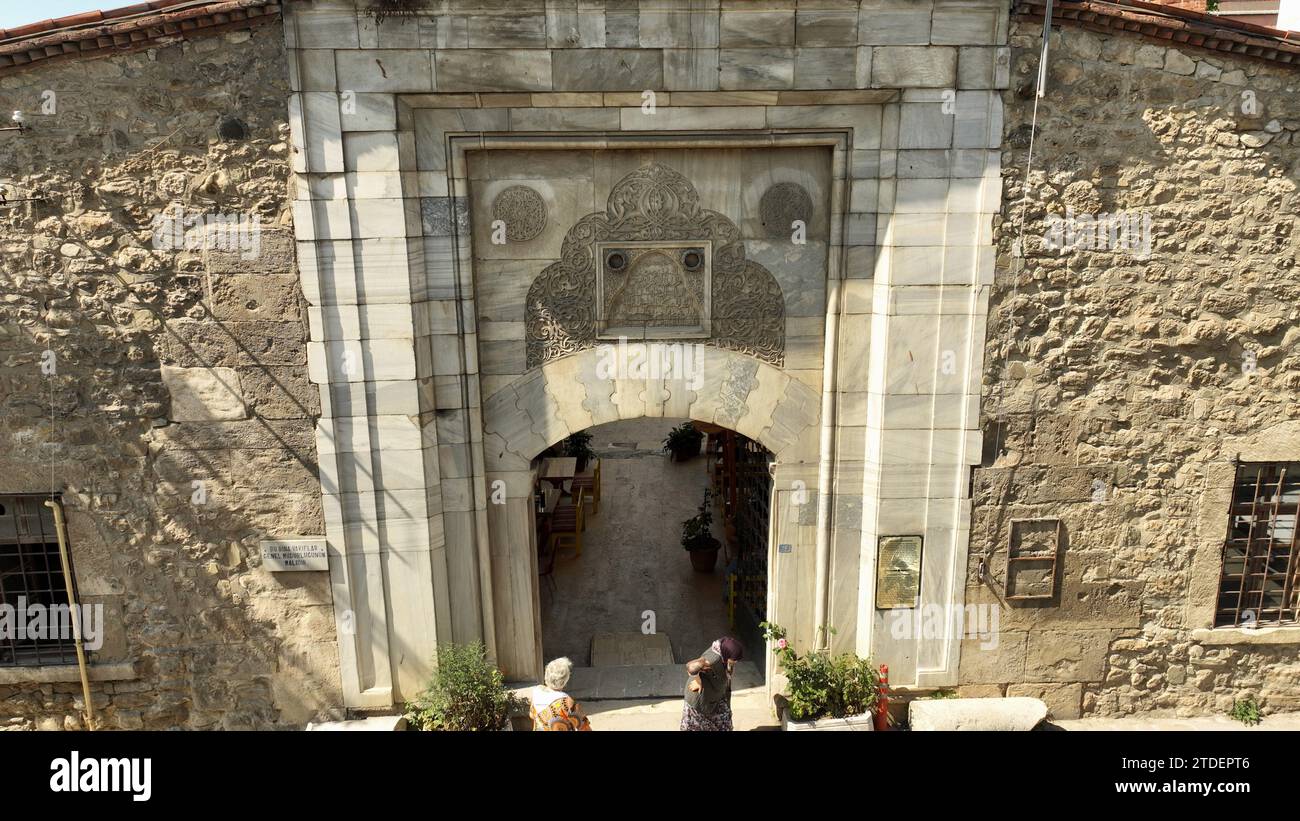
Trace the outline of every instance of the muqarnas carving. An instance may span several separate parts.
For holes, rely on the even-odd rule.
[[[701,207],[696,189],[682,174],[662,164],[653,164],[624,176],[611,190],[605,211],[588,214],[570,228],[563,241],[560,260],[550,265],[534,280],[527,297],[526,320],[527,367],[533,367],[594,346],[601,333],[601,313],[597,301],[597,278],[605,268],[604,250],[624,242],[642,249],[661,243],[667,259],[677,260],[686,245],[709,248],[708,337],[696,341],[739,352],[778,366],[784,362],[784,296],[775,278],[765,267],[747,259],[738,227],[724,215]],[[644,271],[667,271],[672,267],[653,257],[654,266]],[[689,271],[691,266],[684,259],[680,264]],[[692,294],[703,294],[691,283]]]

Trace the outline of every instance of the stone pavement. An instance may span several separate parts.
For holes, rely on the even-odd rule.
[[[645,611],[654,611],[655,632],[669,635],[674,660],[681,663],[702,653],[714,640],[729,633],[723,593],[722,561],[712,574],[696,573],[680,543],[680,522],[694,515],[707,485],[704,457],[684,463],[669,462],[659,449],[668,431],[682,420],[640,419],[592,427],[593,447],[602,459],[602,499],[599,515],[589,516],[581,558],[562,550],[554,575],[555,592],[543,585],[540,602],[544,661],[567,655],[578,667],[590,664],[591,642],[598,633],[641,632]],[[715,510],[715,535],[722,536],[720,522]]]
[[[583,702],[582,706],[590,718],[594,731],[678,731],[682,709],[682,698],[676,697],[621,700],[602,700]],[[779,730],[780,724],[769,708],[764,687],[758,686],[735,691],[732,697],[733,724],[735,731],[764,730]]]
[[[1284,713],[1266,716],[1259,725],[1249,727],[1225,715],[1201,716],[1186,718],[1164,717],[1086,718],[1051,722],[1054,727],[1070,731],[1257,731],[1300,731],[1300,713]]]

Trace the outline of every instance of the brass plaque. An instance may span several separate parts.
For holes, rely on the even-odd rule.
[[[915,608],[919,602],[922,544],[922,536],[881,536],[878,542],[875,603],[876,609]]]

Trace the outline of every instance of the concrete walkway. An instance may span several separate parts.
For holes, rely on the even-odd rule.
[[[562,552],[554,573],[555,593],[543,586],[541,607],[544,659],[567,656],[578,666],[589,666],[592,637],[599,633],[641,632],[645,611],[654,611],[655,632],[669,635],[675,662],[683,662],[702,653],[715,639],[728,634],[721,562],[712,574],[696,573],[680,543],[680,522],[695,514],[708,484],[703,457],[684,463],[671,463],[659,450],[668,431],[682,420],[642,419],[607,424],[591,429],[593,447],[602,459],[602,498],[600,514],[588,518],[583,557],[573,558],[570,550]],[[721,525],[715,509],[715,535],[721,536]]]

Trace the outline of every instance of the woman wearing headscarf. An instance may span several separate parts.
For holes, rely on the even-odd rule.
[[[743,658],[743,646],[738,640],[728,637],[717,639],[700,657],[689,662],[686,666],[688,676],[680,731],[732,731],[733,725],[730,701],[732,679],[735,663]]]
[[[573,667],[572,662],[566,656],[553,660],[545,666],[543,684],[534,687],[530,694],[530,711],[535,731],[591,731],[590,722],[575,700],[564,691],[569,681]]]

